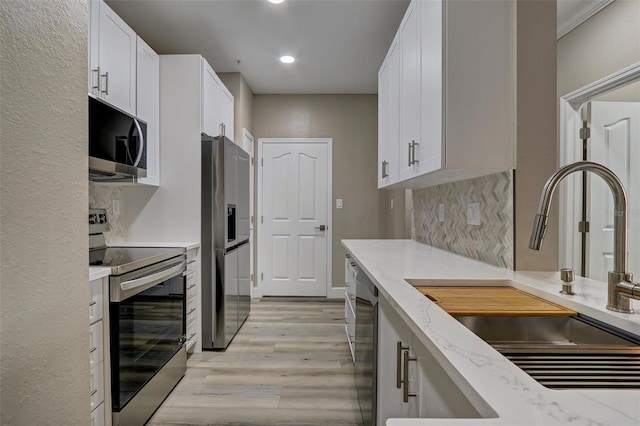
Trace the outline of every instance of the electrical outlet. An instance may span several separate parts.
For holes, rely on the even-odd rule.
[[[440,222],[444,222],[445,207],[444,203],[439,203],[438,206],[438,221]]]
[[[467,223],[470,225],[479,226],[480,224],[480,203],[468,203],[467,208]]]
[[[113,199],[112,202],[112,214],[115,216],[119,216],[120,214],[120,200],[118,199]]]
[[[343,199],[336,199],[336,209],[342,209],[343,207]]]

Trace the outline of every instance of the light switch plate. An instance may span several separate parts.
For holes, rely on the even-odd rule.
[[[467,223],[470,225],[479,226],[480,224],[480,203],[468,203],[467,206]]]
[[[112,212],[114,216],[119,216],[120,214],[120,200],[118,199],[113,199],[112,202]]]
[[[438,221],[440,222],[444,222],[445,207],[444,203],[439,203],[438,206]]]
[[[336,199],[336,209],[342,209],[343,207],[343,199]]]

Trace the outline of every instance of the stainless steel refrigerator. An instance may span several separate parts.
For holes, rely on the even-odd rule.
[[[202,349],[222,349],[226,348],[250,313],[250,255],[249,232],[250,213],[249,192],[250,155],[241,148],[225,137],[212,137],[202,134],[202,194],[201,198],[202,290]]]

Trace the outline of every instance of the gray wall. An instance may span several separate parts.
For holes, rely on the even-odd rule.
[[[89,425],[88,249],[87,92],[87,2],[80,0],[50,0],[46,1],[0,1],[0,41],[1,49],[0,218],[1,329],[0,338],[0,423],[4,425]]]
[[[547,179],[556,169],[558,164],[557,147],[557,105],[556,86],[557,82],[556,41],[557,22],[556,1],[518,0],[517,7],[517,140],[517,166],[515,174],[515,270],[557,270],[558,256],[558,242],[557,199],[552,206],[549,225],[543,250],[538,251],[529,250],[528,245],[532,225],[542,189]]]
[[[333,138],[333,186],[332,190],[333,236],[332,283],[333,287],[342,287],[344,283],[344,250],[341,245],[341,239],[358,238],[376,238],[380,237],[379,226],[379,201],[376,176],[377,170],[377,95],[257,95],[254,97],[253,126],[255,139],[273,137],[291,138],[296,137],[304,138],[321,137]],[[342,210],[335,210],[335,198],[342,198],[345,206]]]
[[[616,0],[559,40],[557,45],[558,53],[558,95],[562,96],[610,74],[640,61],[640,0]]]

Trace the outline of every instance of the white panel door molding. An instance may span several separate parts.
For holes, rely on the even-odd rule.
[[[250,272],[251,294],[252,297],[258,297],[255,285],[256,281],[255,279],[254,256],[255,249],[254,228],[255,219],[254,206],[254,156],[254,137],[246,128],[242,128],[242,147],[250,156],[250,172],[249,181],[250,179],[249,204],[250,218],[249,225],[250,235],[249,240],[251,249],[250,258]]]
[[[628,198],[628,264],[632,272],[640,266],[640,243],[636,237],[640,231],[640,171],[635,163],[640,156],[640,102],[591,102],[591,125],[590,160],[603,164],[608,167],[619,177],[627,192]],[[587,265],[588,277],[601,281],[607,281],[607,272],[613,270],[613,223],[614,215],[613,198],[607,184],[600,178],[590,173],[588,179],[590,232],[588,234],[588,250]]]
[[[331,220],[331,139],[259,139],[259,196],[258,247],[259,273],[258,286],[262,295],[281,296],[328,296],[330,287],[330,254],[332,225]]]

